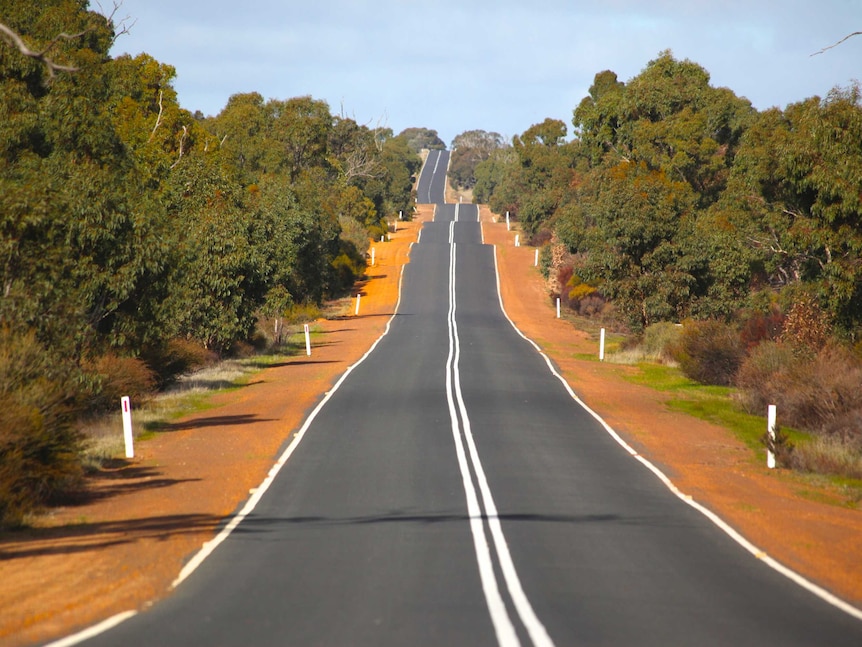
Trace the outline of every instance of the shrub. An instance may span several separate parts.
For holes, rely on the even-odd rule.
[[[178,376],[197,370],[213,363],[218,359],[218,355],[213,350],[205,348],[198,340],[183,338],[173,338],[163,345],[146,349],[143,355],[144,360],[154,371],[159,387],[163,388],[175,381]]]
[[[530,246],[543,248],[553,239],[553,232],[547,228],[543,227],[534,234],[528,238],[527,243]]]
[[[686,376],[702,384],[717,385],[728,385],[732,384],[744,356],[744,352],[739,335],[733,327],[718,321],[709,320],[705,321],[690,321],[685,324],[677,341],[672,348],[673,359],[679,363],[681,369]]]
[[[72,398],[73,389],[70,377],[56,371],[54,359],[36,340],[33,334],[19,334],[0,327],[0,526],[19,525],[28,513],[78,485],[81,473],[80,454],[80,437],[75,427],[76,411]]]
[[[753,350],[740,369],[736,380],[744,406],[751,412],[761,414],[769,404],[775,404],[787,425],[813,432],[831,435],[855,442],[862,434],[862,362],[851,349],[831,343],[812,357],[794,352],[794,345],[765,341]]]
[[[356,259],[345,253],[340,253],[331,263],[333,271],[332,290],[334,294],[340,295],[349,290],[365,270],[365,266]]]
[[[799,362],[797,370],[790,374],[790,383],[785,386],[784,406],[790,419],[803,428],[848,439],[862,435],[858,420],[862,412],[862,362],[847,348],[834,344],[828,344],[811,360]]]
[[[754,348],[742,363],[736,377],[736,385],[740,390],[740,398],[745,410],[762,416],[769,404],[777,404],[782,399],[788,376],[798,362],[789,346],[772,341],[765,341]]]
[[[124,358],[109,354],[97,359],[89,369],[97,378],[97,387],[89,404],[92,409],[99,411],[108,411],[119,407],[120,399],[124,396],[129,396],[135,403],[139,404],[151,398],[156,390],[158,383],[158,376],[143,360],[136,358]]]
[[[774,439],[770,437],[768,430],[761,438],[761,442],[767,449],[773,453],[778,466],[792,469],[796,447],[791,441],[789,435],[784,432],[780,427],[776,426],[774,430]]]

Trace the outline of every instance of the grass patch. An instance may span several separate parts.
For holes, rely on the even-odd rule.
[[[766,418],[742,411],[733,398],[736,389],[732,387],[703,385],[685,376],[679,368],[666,365],[643,363],[638,365],[639,371],[632,375],[625,375],[624,379],[664,392],[671,393],[675,396],[666,403],[669,408],[729,429],[747,446],[766,456],[761,439],[766,430]],[[810,438],[808,434],[792,429],[781,427],[794,444],[804,442]]]

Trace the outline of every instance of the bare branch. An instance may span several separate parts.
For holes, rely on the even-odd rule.
[[[130,25],[126,23],[132,18],[129,14],[115,24],[115,32],[111,44],[113,45],[119,37],[130,32],[132,27],[136,24],[137,20],[132,21]],[[111,24],[114,22],[114,18],[117,12],[123,4],[122,0],[118,2],[114,0],[113,4],[113,8],[110,14],[106,14],[99,1],[95,4],[99,7],[99,12],[105,17],[106,23]]]
[[[156,121],[153,129],[149,138],[148,139],[148,143],[151,142],[161,122],[163,111],[163,92],[161,89],[159,92],[159,97],[158,101],[159,109]]]
[[[177,166],[181,159],[183,155],[184,151],[184,142],[188,133],[188,128],[186,125],[182,125],[183,134],[182,134],[179,146],[179,153],[177,158],[175,162],[171,165],[170,170]]]
[[[846,36],[840,40],[835,43],[820,50],[810,55],[812,57],[821,54],[830,49],[834,48],[853,37],[858,35],[862,35],[862,31],[856,31]]]
[[[24,42],[23,38],[7,25],[0,23],[0,38],[17,49],[24,56],[35,59],[46,66],[52,79],[58,71],[72,73],[77,72],[79,68],[73,66],[57,64],[47,55],[61,40],[69,41],[77,39],[92,31],[93,27],[71,34],[63,32],[57,35],[40,51],[33,50]],[[129,25],[125,24],[129,19],[128,15],[119,22],[120,30],[116,31],[112,42],[116,40],[119,36],[128,33],[134,24]],[[122,2],[114,2],[112,11],[108,16],[104,16],[107,24],[111,24],[118,9],[122,6]]]
[[[4,24],[0,22],[0,34],[6,42],[18,49],[21,54],[39,61],[47,67],[52,78],[57,71],[66,72],[77,72],[78,68],[71,66],[66,66],[57,64],[47,56],[48,52],[61,40],[70,40],[81,37],[91,30],[86,30],[76,34],[71,34],[62,33],[58,35],[41,51],[35,51],[29,48],[20,36],[13,30]]]

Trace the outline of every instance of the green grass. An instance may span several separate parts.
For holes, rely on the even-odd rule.
[[[702,385],[686,377],[678,368],[660,364],[640,363],[636,374],[624,377],[629,381],[647,386],[656,390],[669,393],[674,395],[666,404],[669,408],[729,429],[747,446],[765,457],[765,451],[761,439],[766,431],[766,417],[743,412],[733,398],[736,389],[729,387]],[[786,433],[794,444],[805,441],[809,438],[808,434],[792,429],[782,427],[782,431]]]

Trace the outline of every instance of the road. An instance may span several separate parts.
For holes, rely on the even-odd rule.
[[[401,301],[388,333],[333,391],[288,450],[289,456],[243,519],[167,599],[87,641],[86,645],[662,645],[862,645],[862,622],[817,597],[751,555],[709,519],[675,495],[574,400],[534,347],[519,336],[502,311],[497,293],[494,248],[483,244],[475,205],[443,204],[442,181],[449,153],[432,151],[418,184],[419,198],[437,204],[434,222],[425,224],[405,271]]]

